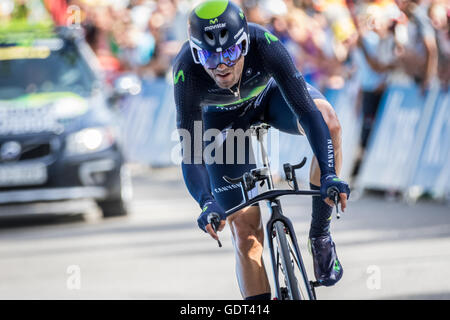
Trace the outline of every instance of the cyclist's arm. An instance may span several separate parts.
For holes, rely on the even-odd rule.
[[[334,156],[334,151],[330,134],[328,127],[321,114],[308,92],[304,78],[295,66],[288,52],[279,40],[275,38],[262,28],[259,29],[256,34],[258,53],[261,57],[264,67],[268,72],[276,81],[285,99],[290,107],[299,119],[299,121],[305,132],[312,149],[318,161],[322,176],[330,174],[335,175]]]
[[[179,132],[182,149],[182,170],[185,183],[191,195],[199,204],[202,209],[205,203],[214,199],[211,192],[209,178],[202,156],[202,147],[203,143],[202,139],[201,120],[201,108],[198,101],[194,98],[199,96],[194,93],[195,88],[191,75],[187,74],[188,69],[179,65],[174,65],[174,79],[179,72],[179,70],[183,70],[183,77],[179,76],[177,83],[174,86],[174,93],[177,112],[177,127]],[[194,125],[200,126],[200,132],[196,132],[199,137],[194,137]]]

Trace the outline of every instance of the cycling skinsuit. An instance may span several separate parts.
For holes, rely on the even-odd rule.
[[[249,52],[245,57],[240,87],[241,100],[228,89],[221,89],[199,64],[194,63],[188,41],[184,44],[173,65],[174,88],[175,101],[177,109],[177,125],[182,143],[183,155],[182,169],[185,182],[190,193],[202,208],[205,202],[215,199],[225,211],[239,204],[243,201],[239,186],[229,184],[222,179],[224,175],[235,178],[255,167],[252,152],[248,152],[250,141],[245,142],[245,152],[234,150],[233,161],[226,161],[227,133],[231,129],[247,129],[254,123],[265,122],[282,131],[293,134],[301,134],[305,133],[318,160],[321,174],[335,174],[333,149],[329,130],[312,99],[326,99],[320,92],[305,82],[302,75],[296,68],[288,52],[278,39],[261,26],[249,22],[250,44]],[[202,143],[198,136],[209,129],[216,129],[222,133],[223,140],[220,144],[220,148],[215,150],[215,156],[223,148],[223,164],[205,162],[202,156],[210,141]],[[238,161],[237,156],[245,154],[245,161]],[[236,93],[237,84],[230,89]]]

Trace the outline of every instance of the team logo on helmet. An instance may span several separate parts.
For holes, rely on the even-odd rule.
[[[204,30],[207,31],[215,29],[223,28],[226,27],[226,23],[218,23],[220,24],[216,24],[205,27]]]
[[[209,24],[216,24],[218,22],[218,18],[213,19],[209,20]]]

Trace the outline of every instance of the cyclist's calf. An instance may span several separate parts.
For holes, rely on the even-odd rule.
[[[245,298],[262,294],[266,294],[270,292],[270,287],[264,265],[262,256],[263,252],[264,232],[259,207],[252,206],[241,210],[230,216],[228,220],[233,237],[236,253],[236,269],[237,277],[242,296]]]

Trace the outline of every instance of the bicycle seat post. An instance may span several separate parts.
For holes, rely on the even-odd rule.
[[[274,189],[274,186],[271,173],[269,159],[268,155],[264,146],[264,140],[270,126],[267,124],[262,123],[262,124],[257,125],[253,126],[252,127],[256,135],[257,140],[259,144],[261,152],[261,158],[263,166],[263,167],[267,168],[268,172],[268,177],[267,182],[268,190],[270,190]]]

